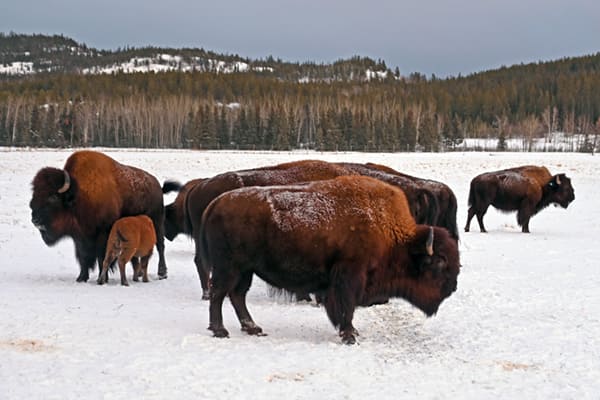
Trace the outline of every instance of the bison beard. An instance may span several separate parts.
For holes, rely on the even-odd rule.
[[[304,291],[323,295],[326,312],[333,325],[337,327],[344,343],[355,343],[356,331],[352,323],[355,306],[364,306],[392,297],[404,298],[430,316],[436,313],[441,302],[455,290],[459,266],[457,243],[444,228],[416,225],[409,211],[406,198],[401,190],[369,177],[347,176],[330,180],[292,186],[256,187],[239,189],[225,193],[212,202],[204,213],[196,244],[197,256],[213,270],[209,309],[210,317],[209,329],[218,337],[229,336],[222,319],[222,305],[225,297],[229,296],[243,330],[250,334],[262,334],[262,330],[253,320],[246,306],[245,298],[255,274],[272,286],[293,292]]]
[[[159,255],[158,273],[160,278],[166,278],[167,270],[164,254],[164,236],[163,232],[164,216],[163,196],[160,185],[156,178],[141,169],[121,164],[102,153],[91,151],[79,151],[73,153],[67,160],[63,169],[48,167],[41,169],[32,181],[33,191],[30,207],[32,212],[32,222],[40,232],[42,238],[47,245],[52,246],[64,237],[70,237],[74,240],[76,256],[80,266],[80,273],[76,281],[82,282],[89,280],[89,270],[94,268],[96,263],[101,267],[103,262],[107,241],[111,227],[116,220],[122,217],[142,214],[146,214],[152,219],[157,240],[156,245]]]

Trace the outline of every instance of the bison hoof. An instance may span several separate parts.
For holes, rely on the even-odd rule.
[[[465,232],[469,232],[470,228],[466,227],[464,229]]]
[[[158,275],[159,280],[167,279],[168,275],[167,277],[167,273],[161,274],[160,272]]]
[[[105,283],[104,280],[98,279],[97,282],[98,285],[103,285]]]
[[[209,331],[210,329],[213,333],[213,336],[216,337],[221,338],[225,338],[229,336],[229,335],[228,331],[224,328],[210,328],[209,326]]]
[[[89,278],[90,277],[86,276],[79,275],[76,280],[78,282],[87,282]]]
[[[350,334],[346,334],[342,336],[342,343],[343,343],[347,345],[351,345],[356,344],[356,339],[354,335]]]
[[[210,295],[207,291],[203,292],[201,299],[204,300],[210,300]]]
[[[251,327],[242,327],[242,331],[245,331],[248,335],[263,336],[268,336],[261,330],[263,329],[258,326],[255,326]]]

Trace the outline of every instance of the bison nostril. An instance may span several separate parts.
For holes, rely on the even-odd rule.
[[[45,231],[46,229],[40,218],[36,217],[32,217],[31,221],[34,226],[39,230],[41,231]]]

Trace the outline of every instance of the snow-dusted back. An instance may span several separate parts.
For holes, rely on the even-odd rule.
[[[78,267],[71,240],[65,240],[51,248],[45,246],[30,220],[31,179],[44,166],[62,167],[71,150],[0,150],[0,396],[2,400],[41,399],[317,399],[597,399],[600,392],[600,209],[598,202],[600,157],[583,154],[563,153],[454,153],[438,154],[288,153],[108,150],[108,154],[123,163],[140,167],[154,174],[162,182],[166,179],[188,180],[234,170],[302,159],[380,163],[412,175],[443,181],[453,189],[458,199],[458,226],[465,226],[469,181],[479,173],[527,164],[546,165],[551,173],[565,172],[572,180],[577,199],[566,209],[549,207],[531,219],[531,234],[521,234],[514,213],[500,213],[491,208],[485,218],[489,233],[461,233],[460,246],[462,266],[457,291],[442,304],[437,315],[429,319],[405,301],[396,299],[385,305],[357,309],[353,322],[360,334],[357,346],[344,346],[322,308],[270,297],[265,283],[255,278],[247,299],[254,318],[269,336],[251,337],[237,329],[237,318],[227,300],[223,307],[225,325],[230,327],[230,339],[215,339],[208,330],[208,302],[201,301],[201,289],[193,261],[194,244],[182,235],[165,245],[169,279],[157,280],[157,254],[150,260],[150,283],[130,282],[130,287],[120,287],[118,275],[111,274],[109,285],[97,286],[95,271],[88,283],[75,283]]]
[[[299,228],[309,230],[316,230],[320,228],[326,229],[332,221],[335,213],[335,204],[330,198],[319,193],[310,193],[298,191],[283,191],[270,194],[266,194],[265,198],[271,209],[275,224],[282,232],[288,232]]]

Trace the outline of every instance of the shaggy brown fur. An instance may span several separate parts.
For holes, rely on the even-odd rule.
[[[131,261],[134,268],[133,280],[138,282],[138,276],[143,275],[143,282],[149,282],[147,271],[148,263],[151,256],[153,248],[156,243],[156,236],[154,226],[151,219],[145,215],[139,215],[139,216],[125,217],[118,220],[114,223],[111,229],[101,272],[97,281],[98,285],[107,282],[108,276],[108,270],[111,264],[118,260],[121,282],[122,285],[129,286],[126,276],[125,271],[126,264]]]
[[[469,194],[469,207],[465,231],[469,231],[472,218],[476,215],[481,232],[486,232],[483,221],[484,216],[490,204],[501,211],[512,211],[517,210],[517,222],[522,228],[522,232],[529,233],[529,222],[531,217],[553,202],[565,208],[575,199],[574,190],[571,184],[571,180],[564,174],[559,174],[552,176],[546,167],[541,167],[528,165],[492,172],[484,173],[475,177],[471,182]]]
[[[217,337],[228,336],[222,320],[222,305],[225,295],[229,297],[244,331],[250,334],[262,334],[262,329],[254,323],[246,307],[245,297],[255,274],[272,286],[288,291],[314,292],[321,296],[330,321],[338,328],[343,341],[349,344],[354,343],[356,332],[352,324],[355,306],[367,306],[391,297],[404,298],[429,316],[436,313],[441,302],[456,289],[459,266],[459,256],[456,241],[442,228],[415,224],[404,193],[399,189],[373,178],[360,176],[345,176],[329,180],[288,186],[250,187],[230,191],[218,197],[206,210],[196,237],[196,252],[205,264],[212,266],[212,285],[210,301],[210,328]]]
[[[384,172],[365,168],[360,168],[358,164],[341,164],[337,164],[316,160],[304,160],[265,167],[238,171],[227,172],[191,185],[186,195],[182,195],[184,202],[176,200],[171,210],[167,210],[167,234],[173,236],[169,231],[172,227],[174,232],[181,233],[177,229],[179,215],[183,215],[185,222],[183,232],[197,238],[201,215],[211,201],[221,194],[234,189],[251,186],[265,186],[324,180],[341,176],[363,174],[373,176],[404,189],[408,197],[410,209],[418,222],[435,224],[432,220],[438,209],[435,198],[428,189],[416,188],[412,182],[388,174]],[[194,259],[203,290],[203,298],[208,300],[209,265],[205,267],[199,259]],[[298,294],[301,298],[311,300],[306,294]],[[183,207],[184,212],[178,211]]]
[[[80,266],[80,273],[76,281],[80,282],[89,280],[89,270],[94,268],[97,262],[101,268],[111,227],[117,219],[126,216],[145,214],[152,218],[157,239],[156,244],[159,255],[158,275],[162,278],[166,278],[167,270],[164,254],[164,237],[163,233],[164,215],[163,196],[160,185],[155,177],[138,168],[121,164],[104,154],[88,150],[74,152],[67,160],[63,169],[48,167],[41,169],[32,181],[33,191],[30,207],[32,211],[32,223],[38,228],[45,243],[51,247],[64,237],[70,237],[74,240],[76,256]]]
[[[367,167],[386,172],[411,181],[419,188],[430,191],[436,198],[438,206],[438,213],[431,224],[446,228],[457,241],[459,236],[456,217],[457,213],[457,199],[451,188],[442,182],[416,177],[402,173],[391,168],[383,165],[371,163],[366,163]]]

